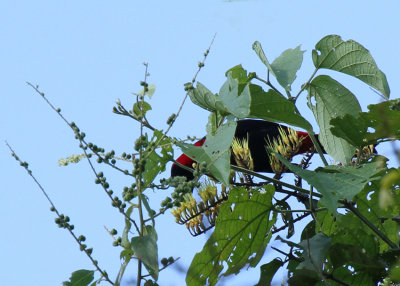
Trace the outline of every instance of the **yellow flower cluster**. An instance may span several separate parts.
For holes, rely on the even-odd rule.
[[[235,138],[232,143],[232,149],[236,163],[238,166],[246,169],[253,170],[254,168],[253,160],[248,146],[248,140],[244,139],[242,140]]]
[[[280,126],[279,131],[280,136],[274,138],[272,142],[271,141],[267,142],[267,147],[270,148],[284,157],[291,162],[292,157],[297,154],[300,149],[301,145],[301,140],[294,129],[288,128],[286,130],[281,127]],[[275,174],[281,174],[287,169],[279,160],[275,154],[269,154],[270,164],[272,169]]]
[[[216,185],[212,181],[207,181],[200,186],[198,193],[202,201],[197,202],[191,194],[186,195],[184,200],[179,207],[172,210],[171,213],[175,216],[177,224],[185,224],[191,234],[195,236],[205,232],[210,228],[215,225],[215,221],[218,215],[221,202],[227,199],[227,194],[225,186],[222,188],[221,195],[218,197]],[[209,226],[205,226],[205,219],[207,219]]]
[[[373,155],[374,151],[374,145],[367,145],[369,146],[364,146],[362,150],[361,151],[360,160],[367,160]],[[359,149],[357,149],[354,156],[355,157],[357,158],[359,151]]]

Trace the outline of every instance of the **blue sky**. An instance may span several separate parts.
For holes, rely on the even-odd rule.
[[[224,71],[240,63],[247,69],[265,77],[265,68],[250,47],[258,39],[271,61],[287,48],[294,48],[299,45],[306,51],[303,64],[293,88],[297,90],[313,71],[311,52],[318,40],[329,34],[339,34],[344,39],[354,39],[369,49],[381,70],[386,74],[391,90],[391,98],[399,97],[400,85],[398,74],[400,41],[398,35],[400,5],[398,1],[261,1],[91,1],[3,1],[0,5],[0,33],[1,37],[0,70],[1,93],[0,116],[1,139],[9,142],[21,158],[29,162],[31,168],[61,212],[70,216],[77,233],[86,235],[88,245],[94,248],[94,256],[113,278],[119,266],[119,250],[112,247],[112,240],[103,227],[121,229],[122,219],[103,192],[94,182],[94,177],[86,162],[66,167],[57,166],[58,159],[81,153],[72,132],[25,82],[36,83],[52,102],[62,109],[64,115],[86,132],[88,140],[95,142],[107,149],[114,148],[117,153],[129,152],[138,133],[137,124],[129,119],[115,115],[111,111],[117,98],[129,108],[134,99],[131,93],[139,91],[144,72],[143,62],[149,62],[149,81],[158,87],[151,102],[153,109],[149,115],[150,119],[158,128],[166,129],[165,123],[170,114],[176,111],[184,95],[183,84],[191,80],[205,51],[216,32],[216,38],[204,68],[197,79],[216,93],[224,81]],[[9,154],[4,143],[0,148],[2,190],[0,204],[0,285],[59,285],[76,269],[93,269],[90,263],[67,232],[57,228],[47,202],[32,181]],[[206,240],[206,235],[194,238],[168,214],[158,220],[160,258],[167,256],[181,257],[180,264],[187,268],[195,253],[199,251]],[[208,114],[188,101],[170,134],[184,138],[188,135],[203,136]],[[340,80],[358,97],[363,108],[381,100],[370,88],[355,79],[335,73],[328,73]],[[97,169],[105,172],[114,190],[118,193],[129,180],[100,164]],[[184,277],[172,268],[160,274],[160,285],[184,285]],[[229,280],[229,285],[250,285],[258,280],[258,269]],[[306,108],[304,94],[298,107],[305,117],[315,123],[311,112]],[[162,194],[148,194],[154,199],[153,208],[157,209],[160,201],[169,191]],[[126,279],[133,278],[137,267],[131,266],[127,272]],[[378,151],[390,156],[390,149],[380,145]]]

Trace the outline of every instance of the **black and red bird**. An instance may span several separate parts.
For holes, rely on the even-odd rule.
[[[237,127],[235,133],[235,138],[241,140],[245,139],[248,140],[248,144],[251,155],[253,159],[254,166],[253,171],[258,172],[273,172],[270,164],[270,160],[266,148],[267,142],[271,142],[280,136],[279,129],[288,130],[288,127],[275,123],[262,120],[245,119],[237,121]],[[306,153],[311,150],[314,146],[308,133],[300,131],[296,131],[298,137],[301,141],[301,146],[296,154]],[[174,163],[171,169],[171,177],[179,176],[183,176],[190,180],[194,179],[192,172],[185,169]],[[176,161],[187,167],[192,168],[195,161],[183,154]],[[193,145],[197,146],[202,146],[206,139],[205,137]],[[235,165],[235,160],[231,157],[231,163]]]

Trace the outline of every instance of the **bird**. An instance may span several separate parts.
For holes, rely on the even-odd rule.
[[[310,152],[314,152],[314,145],[308,133],[301,131],[295,131],[287,126],[263,120],[251,119],[237,120],[237,125],[234,137],[239,142],[243,142],[243,140],[247,140],[248,148],[250,152],[252,160],[252,170],[256,172],[263,172],[270,173],[274,172],[271,166],[271,159],[268,153],[266,146],[271,144],[273,142],[283,142],[280,138],[285,137],[285,134],[289,134],[291,130],[295,137],[297,137],[298,146],[294,151],[294,155]],[[183,168],[174,162],[171,168],[171,177],[181,176],[185,177],[188,181],[193,180],[194,177],[191,171]],[[181,164],[189,168],[193,169],[193,164],[196,162],[183,153],[176,161]],[[201,146],[206,142],[206,137],[203,138],[195,143],[194,146]],[[232,152],[231,159],[231,164],[235,165],[239,165],[235,159],[234,152]],[[318,135],[315,135],[319,144]]]

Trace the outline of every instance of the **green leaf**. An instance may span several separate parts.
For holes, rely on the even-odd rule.
[[[301,234],[301,240],[309,239],[314,236],[315,236],[317,232],[316,231],[316,222],[315,220],[311,220],[303,229],[302,233]],[[320,212],[316,213],[319,214]]]
[[[152,110],[151,105],[148,103],[144,101],[139,101],[135,103],[133,107],[133,113],[137,116],[146,115],[147,111]]]
[[[229,74],[230,74],[232,78],[238,80],[239,84],[242,85],[249,83],[252,78],[248,75],[247,70],[244,69],[241,64],[239,64],[226,71],[226,73],[225,74],[227,78]]]
[[[225,106],[228,111],[236,117],[242,119],[248,117],[250,110],[251,98],[249,86],[247,83],[242,89],[239,85],[239,80],[232,77],[231,72],[229,72],[227,80],[221,88],[220,90],[219,97]]]
[[[158,274],[159,270],[158,259],[157,236],[155,229],[151,226],[146,226],[147,233],[143,236],[136,236],[131,239],[131,244],[133,248],[135,257],[141,260],[144,264],[150,275],[156,280],[158,279]]]
[[[154,84],[148,84],[147,89],[149,89],[145,92],[144,88],[143,88],[139,91],[138,95],[143,95],[147,94],[149,96],[150,100],[153,95],[155,91],[156,87]]]
[[[250,113],[249,117],[262,119],[275,122],[282,122],[308,130],[312,130],[311,124],[297,112],[294,104],[278,93],[273,90],[263,91],[261,87],[257,85],[250,84],[251,102]]]
[[[362,110],[355,96],[347,89],[338,82],[326,75],[322,75],[315,78],[308,87],[308,104],[314,115],[320,128],[319,140],[328,154],[329,154],[337,161],[346,164],[350,162],[355,152],[356,148],[348,143],[346,140],[337,137],[332,134],[330,122],[332,118],[343,116],[347,114],[355,116]],[[312,104],[312,98],[315,98],[315,104]],[[346,128],[351,128],[351,125]]]
[[[370,272],[375,271],[380,271],[384,269],[385,265],[381,261],[377,261],[377,257],[369,257],[365,250],[357,246],[348,244],[340,243],[335,243],[329,251],[329,255],[331,259],[334,268],[344,265],[352,265],[356,269],[362,269],[368,268]]]
[[[158,146],[162,146],[160,155],[159,153],[158,155],[156,150],[152,151],[150,155],[146,152],[143,154],[148,157],[146,161],[145,168],[143,173],[144,185],[145,189],[149,184],[151,184],[157,175],[165,170],[166,164],[171,161],[173,157],[172,154],[173,151],[171,145],[169,145],[171,142],[171,138],[165,137],[160,141],[163,135],[161,131],[155,129],[151,142],[160,142]]]
[[[318,224],[315,224],[316,228],[316,231],[322,232],[328,236],[331,236],[336,233],[337,229],[336,217],[332,215],[329,211],[321,211],[317,213],[317,218]]]
[[[217,130],[216,125],[217,127],[217,119],[215,113],[210,113],[208,117],[208,121],[206,126],[206,130],[207,134],[215,135],[215,133]]]
[[[351,166],[347,167],[329,166],[323,168],[319,168],[314,171],[305,170],[292,164],[279,154],[275,153],[278,157],[280,161],[292,171],[307,181],[311,185],[317,189],[323,196],[320,201],[324,205],[334,214],[338,213],[336,210],[339,205],[338,200],[343,199],[350,201],[359,193],[360,193],[369,182],[379,179],[384,169],[382,162],[377,162],[375,161],[367,163],[357,168]]]
[[[152,208],[151,210],[151,208],[148,201],[149,200],[147,196],[143,194],[141,194],[141,200],[146,209],[147,212],[152,222],[152,225],[154,228],[155,224],[154,218],[155,212]]]
[[[121,246],[125,249],[131,249],[131,244],[128,237],[132,224],[130,220],[127,218],[131,218],[130,217],[134,208],[135,207],[131,205],[126,211],[125,224],[124,230],[121,239]],[[122,256],[122,253],[121,254]]]
[[[271,73],[272,74],[273,74],[276,79],[277,77],[277,76],[274,71],[274,70],[267,59],[260,43],[261,42],[255,41],[252,46],[253,50],[256,52],[260,59]]]
[[[379,253],[379,242],[375,233],[368,227],[364,224],[360,222],[360,219],[351,212],[349,212],[344,215],[339,215],[337,221],[338,227],[338,231],[332,236],[333,240],[333,243],[339,243],[353,245],[361,249],[370,257],[376,257]]]
[[[400,262],[397,262],[390,270],[390,277],[391,279],[396,281],[400,281]]]
[[[84,269],[73,272],[69,280],[71,280],[63,282],[63,285],[65,286],[86,286],[90,284],[94,279],[94,271],[88,270],[82,270]]]
[[[282,53],[279,57],[275,59],[271,65],[271,67],[279,83],[285,90],[290,91],[291,89],[291,85],[296,78],[296,72],[300,69],[303,59],[303,55],[305,51],[301,51],[299,46],[294,49],[288,49]]]
[[[363,146],[377,143],[385,139],[391,138],[400,139],[400,99],[395,99],[376,104],[370,105],[368,106],[369,112],[361,112],[356,115],[348,114],[337,118],[333,118],[330,122],[332,126],[331,130],[333,134],[346,140],[355,146]],[[370,126],[373,130],[366,131]]]
[[[326,259],[326,255],[331,245],[332,239],[322,233],[317,233],[314,237],[301,241],[299,245],[304,251],[302,255],[305,260],[298,265],[297,269],[306,269],[316,271],[322,270],[322,266]]]
[[[215,285],[221,275],[225,276],[233,273],[237,273],[247,264],[252,267],[255,267],[263,255],[267,245],[271,237],[271,229],[276,220],[276,216],[273,212],[272,199],[274,191],[273,186],[268,186],[268,192],[264,193],[255,192],[251,197],[248,191],[244,187],[233,188],[230,192],[228,200],[222,204],[219,213],[213,233],[206,243],[201,252],[196,254],[191,264],[186,277],[186,282],[188,286],[201,285],[205,285],[207,281],[209,285]],[[220,274],[224,267],[222,263],[226,263],[227,267],[222,275]]]
[[[291,209],[289,204],[285,201],[277,201],[276,206],[275,204],[275,209],[279,211],[279,210],[283,210],[283,212],[281,212],[281,217],[284,223],[284,224],[288,226],[288,232],[286,236],[287,239],[291,237],[294,233],[294,229],[293,216],[292,212],[290,212]]]
[[[305,286],[311,286],[316,285],[316,283],[320,281],[320,278],[318,274],[314,271],[313,271],[306,269],[299,269],[294,272],[292,277],[288,280],[288,285]]]
[[[374,60],[367,49],[353,40],[343,41],[340,36],[334,35],[329,35],[320,40],[316,45],[316,49],[312,51],[312,56],[314,64],[316,68],[326,68],[348,74],[357,78],[379,91],[381,92],[384,98],[389,99],[390,91],[385,74],[379,70]]]
[[[284,265],[284,262],[278,258],[275,258],[275,259],[266,264],[265,264],[260,267],[261,273],[259,282],[254,286],[267,286],[271,285],[271,282],[275,274],[279,269],[280,267]]]
[[[134,253],[135,252],[131,249],[123,249],[125,250],[121,251],[120,255],[120,259],[122,259],[126,261],[130,261],[130,260],[132,257]]]
[[[229,186],[230,168],[230,148],[236,128],[237,122],[231,121],[217,128],[215,135],[207,134],[207,138],[205,143],[203,146],[199,147],[184,143],[176,143],[182,150],[182,152],[198,163],[206,162],[207,168],[213,176],[226,186]]]
[[[389,199],[392,204],[390,207],[382,208],[380,201],[382,200],[383,182],[386,176],[395,170],[391,169],[380,181],[375,181],[368,185],[362,193],[358,195],[356,199],[358,210],[373,224],[392,241],[396,244],[399,244],[398,228],[398,224],[393,217],[398,215],[400,211],[400,194],[397,190],[398,181],[384,187],[388,187],[390,199]],[[388,245],[379,238],[380,252],[391,249]],[[370,230],[366,228],[365,231],[374,235]]]
[[[202,84],[198,81],[196,87],[190,90],[189,92],[189,96],[193,103],[211,112],[219,111],[220,113],[224,115],[228,115],[230,113],[229,112],[218,96],[214,94],[209,90]]]
[[[359,272],[361,273],[354,273],[354,271],[349,270],[347,265],[346,267],[341,267],[334,270],[333,276],[341,281],[345,282],[349,285],[356,286],[376,286],[377,284],[373,282],[372,278],[364,271]],[[334,285],[342,285],[337,283],[335,284],[331,284]]]

